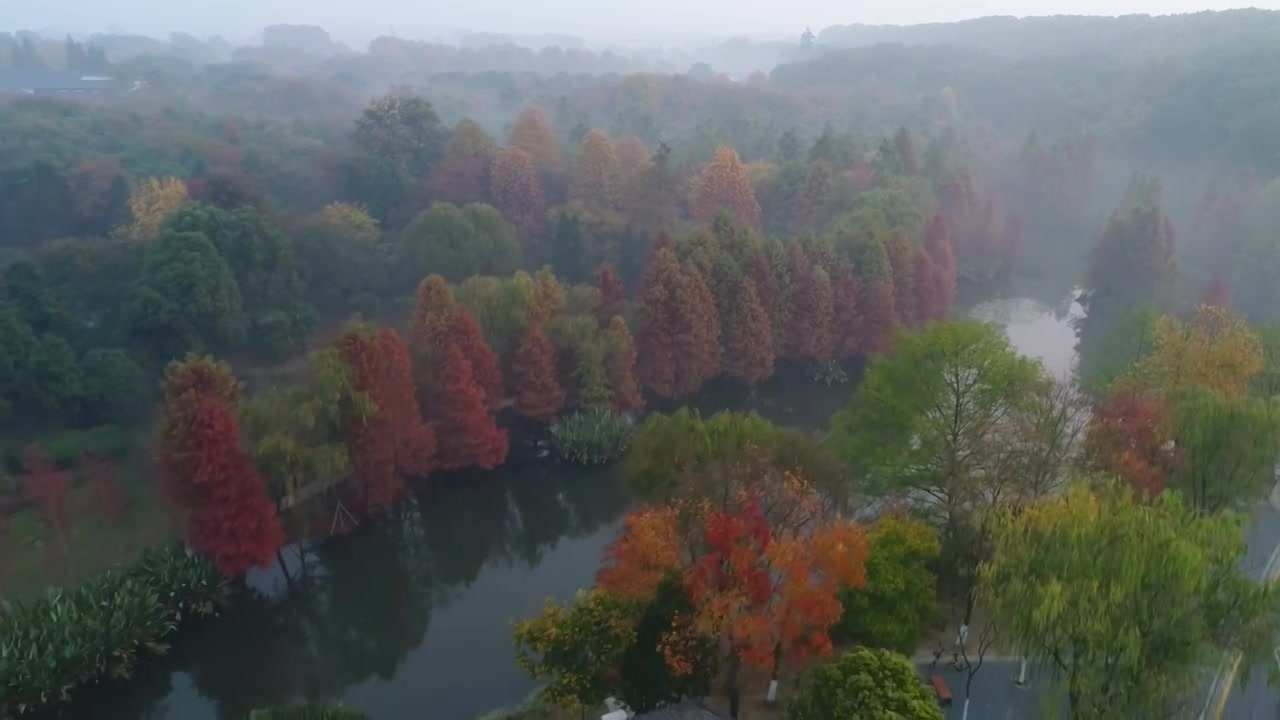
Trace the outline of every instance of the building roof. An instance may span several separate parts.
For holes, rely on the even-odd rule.
[[[89,76],[78,73],[54,70],[30,70],[0,69],[0,91],[23,92],[45,90],[84,90],[103,89],[110,86],[111,78],[100,76]]]
[[[680,703],[666,706],[652,711],[634,716],[631,720],[726,720],[727,716],[714,711],[693,700],[687,700]]]

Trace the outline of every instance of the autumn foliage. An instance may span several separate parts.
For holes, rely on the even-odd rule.
[[[717,149],[711,161],[694,180],[690,202],[695,220],[699,222],[711,222],[720,211],[728,211],[735,220],[757,227],[761,225],[761,209],[752,189],[748,175],[736,152],[724,146]]]
[[[633,339],[622,317],[615,315],[611,319],[605,331],[606,355],[605,362],[610,394],[611,407],[615,413],[624,414],[638,413],[645,405],[638,386],[635,373],[636,353]]]
[[[64,551],[69,547],[71,524],[68,500],[70,485],[69,472],[60,468],[35,444],[26,448],[23,454],[23,461],[27,474],[23,487],[23,494],[26,499],[39,507],[43,516]]]
[[[749,278],[744,278],[738,288],[736,312],[728,328],[725,352],[725,369],[728,374],[739,378],[752,387],[773,375],[775,354],[772,331],[769,318],[756,290],[755,283]]]
[[[390,394],[381,351],[376,336],[363,327],[355,326],[347,329],[337,342],[337,348],[350,375],[353,388],[368,397],[372,404],[367,413],[350,412],[344,420],[345,437],[356,487],[356,500],[364,511],[377,511],[388,506],[403,493],[405,486],[396,464],[398,450],[388,405]]]
[[[1158,398],[1129,391],[1117,392],[1108,403],[1095,408],[1085,438],[1086,456],[1093,467],[1100,472],[1125,479],[1138,491],[1152,497],[1159,494],[1164,488],[1173,464],[1173,450],[1165,446],[1171,438],[1167,424],[1170,417],[1165,402]]]
[[[474,466],[489,469],[495,467],[505,459],[508,448],[507,433],[496,426],[493,416],[486,403],[485,392],[473,377],[472,366],[463,350],[455,343],[450,343],[443,354],[440,379],[441,385],[440,401],[443,420],[437,428],[439,466],[443,469],[457,469]]]
[[[565,395],[556,378],[555,349],[544,328],[536,324],[529,327],[516,351],[513,382],[515,398],[515,411],[521,415],[531,419],[547,422],[553,421],[564,405]]]
[[[486,404],[490,411],[496,411],[505,399],[504,381],[497,355],[490,349],[474,316],[467,309],[459,308],[454,314],[452,327],[449,334],[449,342],[459,349],[470,364],[472,379],[483,391]],[[437,369],[438,373],[443,373],[443,369]]]
[[[518,147],[509,147],[498,152],[493,161],[490,172],[490,199],[508,223],[517,230],[521,238],[527,241],[539,239],[543,229],[545,200],[543,188],[532,159],[527,152]]]
[[[596,130],[591,130],[582,140],[577,157],[571,189],[571,198],[581,200],[587,207],[606,210],[616,207],[620,200],[620,173],[619,164],[613,146],[604,134]]]

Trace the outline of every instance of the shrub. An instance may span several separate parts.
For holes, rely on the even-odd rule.
[[[867,718],[910,718],[914,720],[942,720],[943,714],[932,692],[917,675],[907,657],[883,650],[859,648],[834,660],[814,667],[798,681],[787,702],[784,716],[786,720],[845,720]]]
[[[579,411],[559,420],[551,428],[552,437],[561,456],[580,465],[600,465],[617,460],[628,449],[633,433],[633,426],[629,419],[605,410]]]
[[[371,716],[361,711],[322,703],[306,703],[290,706],[279,706],[252,711],[249,720],[371,720]]]
[[[186,617],[212,615],[226,600],[228,589],[208,560],[187,554],[181,547],[175,546],[146,552],[137,564],[125,572],[107,572],[71,590],[53,589],[37,600],[16,604],[0,604],[0,716],[9,717],[67,700],[72,690],[95,680],[129,678],[140,652],[165,652],[163,641]]]

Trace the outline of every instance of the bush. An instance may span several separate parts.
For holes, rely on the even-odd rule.
[[[910,718],[914,720],[942,720],[943,714],[932,692],[917,675],[908,658],[889,651],[859,648],[833,661],[821,664],[808,671],[799,681],[788,699],[784,716],[786,720],[871,720],[877,718]]]
[[[207,559],[187,554],[180,546],[146,552],[136,565],[125,572],[107,572],[72,590],[53,589],[37,600],[16,604],[0,603],[0,716],[11,717],[68,699],[72,690],[95,680],[129,678],[140,652],[165,652],[163,641],[185,617],[212,615],[226,600],[228,588]]]
[[[599,465],[614,461],[621,457],[629,446],[633,432],[633,426],[629,419],[605,410],[593,410],[575,413],[556,422],[550,430],[557,449],[561,456],[580,465]]]
[[[118,461],[126,457],[131,449],[129,436],[117,425],[106,424],[87,429],[60,432],[50,436],[7,446],[1,451],[4,467],[17,474],[25,470],[22,458],[27,447],[34,442],[59,468],[70,469],[77,467],[83,455],[89,454],[104,460]]]
[[[306,703],[297,705],[272,707],[253,711],[250,715],[249,720],[371,720],[371,716],[361,711],[320,703]]]

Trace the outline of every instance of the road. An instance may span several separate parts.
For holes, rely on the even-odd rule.
[[[1239,680],[1240,668],[1238,663],[1229,660],[1209,696],[1204,710],[1200,716],[1201,720],[1280,720],[1280,690],[1268,686],[1266,680],[1270,666],[1259,666],[1251,669],[1249,683],[1243,685]],[[1274,581],[1280,569],[1280,508],[1280,485],[1277,485],[1268,504],[1260,506],[1254,513],[1248,532],[1248,551],[1242,565],[1244,570],[1261,581]]]

